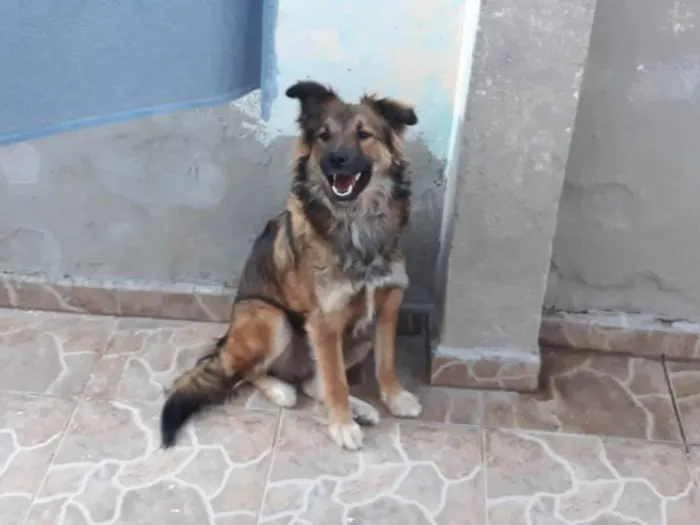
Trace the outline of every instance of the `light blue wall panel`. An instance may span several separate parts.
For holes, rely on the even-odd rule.
[[[263,0],[1,0],[0,5],[0,143],[23,139],[109,120],[116,120],[181,107],[212,104],[237,97],[260,86]]]

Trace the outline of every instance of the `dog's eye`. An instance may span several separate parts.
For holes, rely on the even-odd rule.
[[[358,129],[357,132],[357,136],[360,140],[364,140],[369,138],[373,135],[367,131],[363,129]]]
[[[323,129],[318,135],[318,137],[321,141],[326,142],[331,138],[330,132],[326,129]]]

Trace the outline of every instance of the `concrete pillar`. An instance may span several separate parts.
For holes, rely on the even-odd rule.
[[[431,381],[436,385],[530,391],[537,387],[540,364],[538,333],[559,203],[593,19],[595,0],[487,0],[482,7],[472,62],[471,78],[460,136],[455,142],[455,165],[449,174],[438,279],[443,291],[441,305],[441,328],[432,359]]]

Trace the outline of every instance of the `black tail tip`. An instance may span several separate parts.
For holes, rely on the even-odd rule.
[[[191,417],[201,409],[202,405],[201,401],[192,396],[185,395],[178,393],[174,393],[166,401],[161,414],[161,434],[162,448],[167,449],[173,447],[176,443],[178,434],[180,430]]]

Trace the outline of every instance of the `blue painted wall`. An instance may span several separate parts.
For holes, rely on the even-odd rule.
[[[0,0],[0,144],[100,122],[125,118],[183,107],[213,104],[236,98],[258,87],[260,82],[263,0]]]

